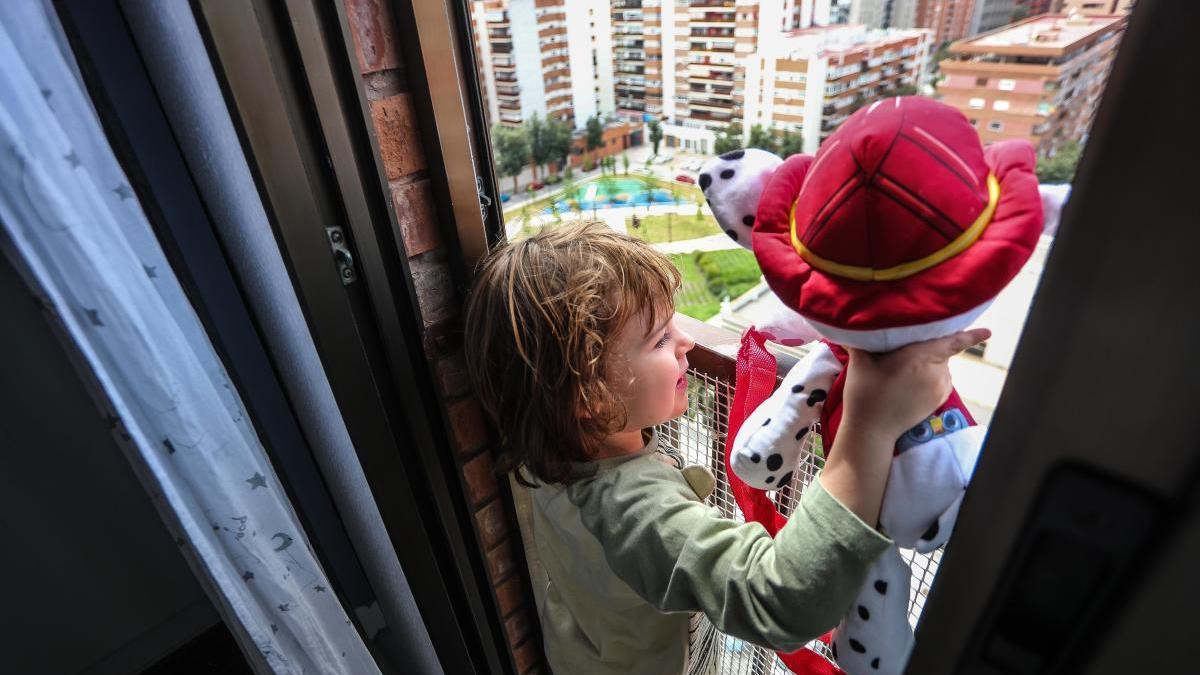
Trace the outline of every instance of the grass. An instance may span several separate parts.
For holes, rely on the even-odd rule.
[[[682,275],[682,284],[676,295],[676,311],[696,319],[704,321],[720,313],[722,298],[735,298],[750,289],[758,283],[761,273],[752,252],[740,249],[708,252],[696,252],[669,256]]]
[[[631,219],[626,220],[629,233],[650,243],[661,243],[671,241],[683,241],[722,233],[712,216],[701,214],[697,216],[674,215],[669,220],[667,215],[655,215],[639,218],[640,225],[634,229]]]

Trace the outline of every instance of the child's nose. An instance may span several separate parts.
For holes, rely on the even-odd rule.
[[[679,338],[677,342],[681,354],[684,354],[690,351],[695,345],[695,339],[690,334],[685,331],[679,330]]]

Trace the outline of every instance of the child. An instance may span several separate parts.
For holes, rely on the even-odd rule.
[[[937,406],[949,393],[948,357],[981,339],[979,331],[962,333],[881,356],[851,351],[853,379],[845,384],[843,425],[822,474],[806,489],[790,521],[773,540],[760,525],[725,520],[703,503],[650,429],[686,411],[687,357],[695,341],[673,324],[673,298],[681,277],[669,261],[646,244],[598,224],[562,226],[499,248],[482,263],[466,313],[468,366],[484,406],[499,430],[503,450],[499,466],[532,488],[532,537],[549,579],[540,610],[547,658],[554,672],[563,675],[605,673],[661,675],[688,671],[688,617],[701,610],[722,632],[778,650],[793,651],[834,626],[864,582],[865,569],[891,542],[867,523],[876,523],[895,439]]]

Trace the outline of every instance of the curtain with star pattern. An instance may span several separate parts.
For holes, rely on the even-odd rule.
[[[173,537],[257,673],[370,673],[380,672],[331,587],[248,418],[237,392],[157,242],[135,194],[109,146],[49,0],[5,0],[0,3],[0,246],[25,278],[34,297],[65,339],[116,435]]]

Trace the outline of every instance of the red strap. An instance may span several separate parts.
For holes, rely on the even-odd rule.
[[[773,537],[787,523],[787,518],[780,513],[764,491],[752,488],[738,478],[729,465],[730,453],[739,428],[752,411],[768,398],[777,386],[777,360],[765,347],[765,342],[773,336],[750,327],[743,336],[736,360],[736,380],[734,400],[729,412],[727,441],[725,451],[725,466],[730,488],[736,502],[747,520],[761,523]],[[779,653],[780,660],[794,673],[802,675],[845,675],[837,666],[810,649],[803,648],[789,654]],[[820,639],[828,644],[831,635],[827,634]]]

